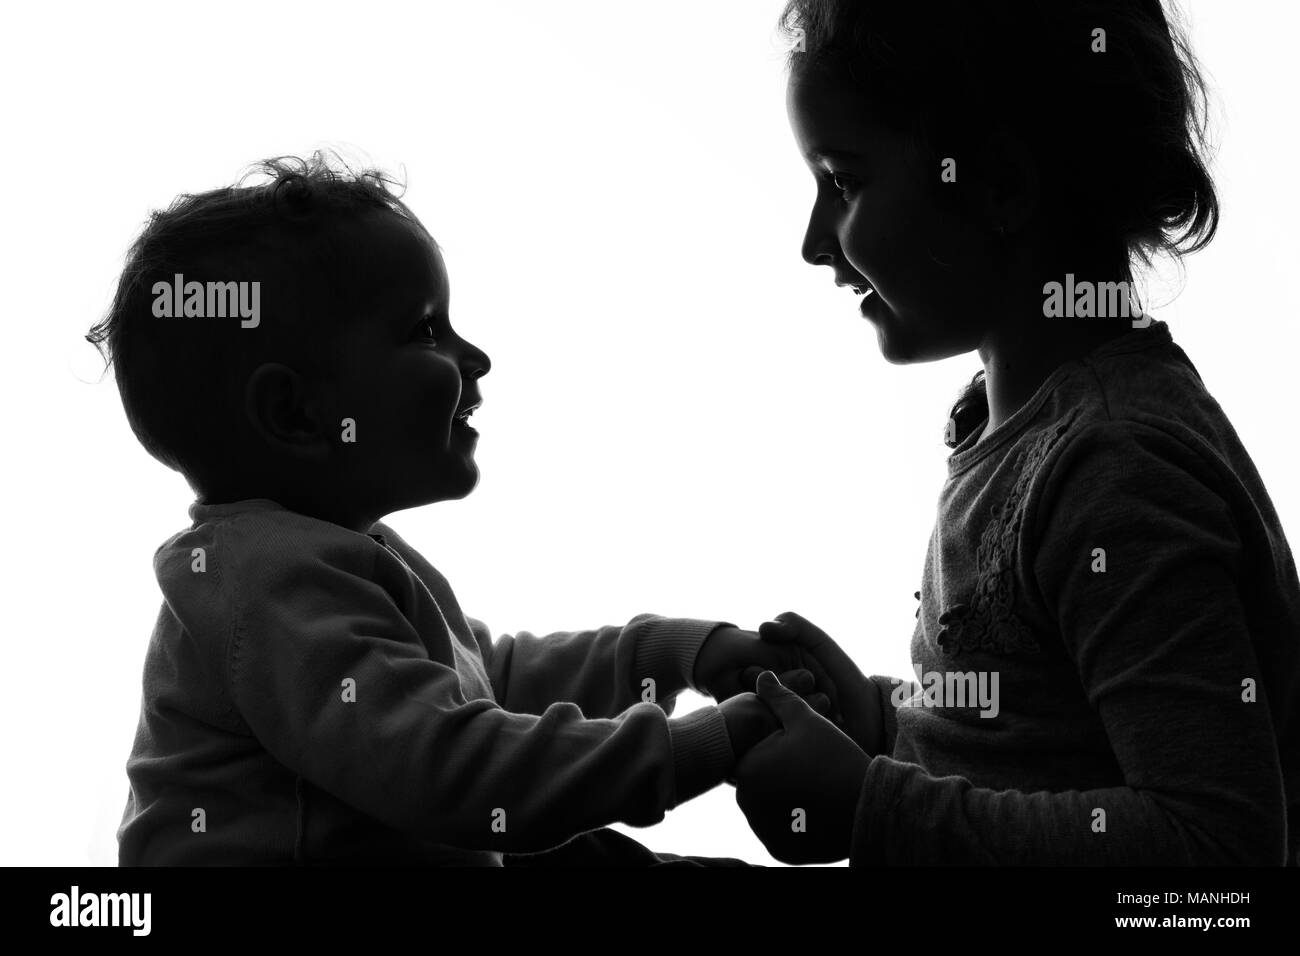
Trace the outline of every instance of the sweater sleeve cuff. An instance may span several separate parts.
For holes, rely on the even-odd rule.
[[[722,712],[715,706],[708,706],[668,721],[674,761],[675,782],[673,806],[679,805],[707,791],[722,782],[734,767],[735,757]]]
[[[644,679],[651,678],[655,681],[658,696],[666,698],[688,688],[694,690],[693,675],[695,661],[706,638],[719,627],[726,626],[725,622],[682,618],[647,616],[640,624],[640,631],[636,642],[634,683],[639,687]]]
[[[894,698],[899,692],[900,688],[905,682],[887,676],[871,675],[869,679],[876,684],[880,694],[881,716],[883,732],[883,748],[880,753],[890,757],[894,753],[897,734],[897,716]],[[912,688],[908,688],[906,692],[910,696]]]
[[[879,866],[906,861],[892,859],[887,839],[891,824],[896,827],[900,818],[899,811],[910,770],[920,769],[885,756],[876,756],[868,765],[856,808],[849,861],[851,867],[866,866]]]

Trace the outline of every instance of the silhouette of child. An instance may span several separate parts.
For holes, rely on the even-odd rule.
[[[852,864],[1296,864],[1300,835],[1300,593],[1294,560],[1262,480],[1232,426],[1165,325],[1128,306],[1133,265],[1161,251],[1182,255],[1211,241],[1219,207],[1203,155],[1205,87],[1182,32],[1157,0],[907,0],[792,0],[781,20],[793,39],[787,102],[794,136],[818,184],[802,255],[854,290],[889,362],[919,363],[978,350],[984,369],[954,408],[948,427],[951,456],[926,559],[910,653],[923,687],[862,673],[826,634],[793,613],[759,628],[766,639],[804,647],[830,685],[834,720],[822,719],[767,674],[758,687],[785,727],[749,752],[736,771],[738,803],[772,854],[790,863],[849,859]],[[995,687],[996,707],[981,707],[972,694]]]
[[[777,667],[810,693],[811,674],[795,669],[802,654],[721,622],[638,615],[624,625],[538,637],[526,632],[493,640],[485,624],[463,615],[448,581],[381,519],[393,511],[466,496],[477,484],[476,431],[469,424],[490,359],[449,324],[449,283],[437,245],[377,171],[357,173],[320,155],[264,163],[265,182],[184,196],[153,218],[132,249],[109,315],[87,337],[108,350],[131,427],[150,454],[183,474],[195,492],[191,526],[161,545],[153,560],[164,600],[145,660],[140,721],[127,768],[131,789],[118,836],[121,864],[502,864],[504,854],[530,854],[566,845],[558,860],[571,865],[689,863],[693,858],[655,855],[603,826],[613,821],[643,826],[726,779],[738,755],[775,728],[772,712],[739,684],[745,666]],[[676,695],[689,686],[724,702],[671,720]]]

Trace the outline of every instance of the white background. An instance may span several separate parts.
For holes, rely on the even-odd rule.
[[[0,863],[111,865],[127,787],[124,767],[138,717],[141,665],[160,598],[150,563],[155,547],[187,524],[188,486],[140,450],[83,334],[105,311],[126,249],[148,212],[183,192],[229,183],[254,159],[341,144],[408,175],[408,200],[444,248],[453,286],[453,322],[494,358],[479,422],[482,481],[472,498],[397,515],[389,520],[451,579],[466,609],[501,633],[619,623],[641,611],[730,619],[747,627],[788,608],[821,622],[869,672],[907,675],[916,590],[944,467],[943,423],[956,390],[979,366],[973,355],[923,367],[887,366],[851,295],[798,257],[813,183],[793,148],[784,112],[778,0],[662,0],[656,4],[482,2],[469,3],[24,5],[8,13],[0,60],[4,104],[3,375],[5,544],[1,551],[5,646]],[[1197,0],[1191,12],[1196,47],[1220,94],[1222,234],[1187,266],[1187,280],[1153,289],[1155,317],[1167,320],[1250,448],[1293,540],[1300,534],[1300,483],[1296,482],[1297,233],[1294,37],[1300,34],[1300,7],[1284,2]],[[654,848],[770,861],[722,786],[638,836]]]

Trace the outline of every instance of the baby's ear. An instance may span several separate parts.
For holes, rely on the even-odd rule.
[[[251,373],[245,387],[245,413],[254,431],[273,449],[298,458],[320,459],[328,456],[330,446],[320,419],[318,402],[308,382],[294,369],[279,363],[263,363]]]

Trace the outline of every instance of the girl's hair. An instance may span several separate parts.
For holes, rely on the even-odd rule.
[[[779,23],[789,42],[789,68],[795,80],[817,73],[861,89],[863,108],[876,121],[907,136],[938,169],[941,158],[975,155],[984,138],[1004,130],[1014,134],[1033,154],[1039,170],[1041,214],[1052,222],[1067,252],[1099,252],[1125,267],[1121,278],[1132,283],[1135,262],[1148,266],[1161,251],[1177,259],[1210,243],[1218,227],[1219,203],[1208,166],[1208,91],[1174,7],[1150,0],[789,0]],[[983,389],[981,378],[969,386],[959,405]]]

